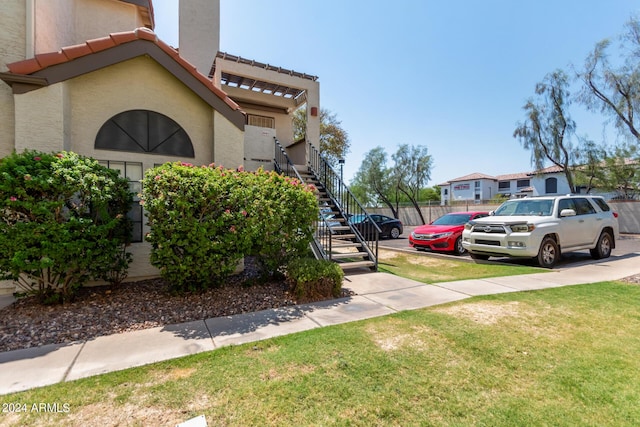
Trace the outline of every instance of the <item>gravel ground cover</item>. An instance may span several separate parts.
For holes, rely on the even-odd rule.
[[[125,283],[118,286],[106,286],[81,288],[74,302],[61,305],[42,306],[33,298],[20,299],[0,311],[0,352],[41,346],[47,344],[69,343],[107,335],[167,325],[250,312],[298,304],[285,282],[276,280],[262,284],[246,285],[256,274],[252,265],[248,262],[243,273],[232,277],[225,286],[198,293],[175,295],[170,292],[168,284],[161,279],[154,279]],[[354,294],[343,288],[342,297]]]
[[[226,316],[298,304],[284,281],[273,281],[263,284],[248,286],[244,284],[252,277],[250,266],[243,274],[232,277],[225,286],[198,293],[183,295],[174,295],[168,291],[168,286],[161,278],[128,283],[117,286],[102,286],[81,289],[75,301],[64,305],[42,306],[32,298],[20,299],[10,306],[0,311],[0,352],[41,346],[46,344],[67,343],[94,338],[100,336],[210,318]],[[640,274],[622,280],[631,283],[640,284]],[[343,289],[343,298],[354,294],[347,289]]]

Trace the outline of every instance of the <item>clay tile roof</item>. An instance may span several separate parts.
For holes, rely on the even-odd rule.
[[[110,37],[104,37],[99,39],[87,40],[86,45],[90,48],[91,52],[95,53],[117,46],[114,40]]]
[[[480,173],[471,173],[473,174],[465,175],[465,176],[449,180],[448,182],[450,183],[462,181],[485,179],[496,180],[496,178],[492,176],[487,175]]]
[[[46,68],[47,67],[65,62],[69,61],[66,56],[61,50],[57,52],[47,53],[39,55],[36,58],[37,61],[42,68]]]
[[[127,31],[129,32],[125,32],[111,33],[109,37],[113,40],[114,43],[118,45],[124,43],[125,43],[136,40],[138,38],[136,32]]]
[[[90,47],[85,43],[82,44],[64,47],[60,50],[64,53],[68,60],[72,60],[92,53]]]
[[[43,68],[34,57],[29,59],[10,64],[7,64],[9,71],[16,74],[30,74],[39,70]]]
[[[496,179],[500,181],[514,180],[521,179],[526,179],[530,177],[529,173],[525,172],[521,172],[523,173],[517,173],[500,175],[496,176]]]
[[[150,42],[159,48],[220,99],[234,111],[240,111],[240,107],[223,91],[214,85],[211,79],[197,71],[196,67],[180,56],[178,51],[159,39],[153,31],[142,26],[132,31],[113,33],[105,37],[89,40],[84,43],[72,46],[63,47],[60,51],[38,54],[33,58],[8,64],[9,72],[18,75],[28,75],[42,71],[52,66],[69,63],[75,60],[129,43],[141,40]]]
[[[549,167],[537,170],[529,173],[528,175],[532,176],[533,175],[545,174],[556,173],[561,173],[565,171],[562,167],[555,165]]]

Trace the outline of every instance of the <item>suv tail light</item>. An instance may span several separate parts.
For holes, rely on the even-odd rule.
[[[618,213],[614,211],[613,214],[614,218],[618,218]]]

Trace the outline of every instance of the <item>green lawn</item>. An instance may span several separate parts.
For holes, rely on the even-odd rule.
[[[469,279],[478,279],[482,278],[546,272],[550,270],[524,265],[510,265],[494,263],[477,263],[459,260],[395,251],[381,250],[379,254],[379,270],[425,283],[433,283]]]
[[[2,402],[57,402],[70,404],[68,414],[1,414],[0,425],[172,425],[204,413],[209,426],[306,425],[405,426],[409,425],[460,426],[638,426],[640,419],[640,287],[616,282],[478,297],[455,303],[295,334],[246,345],[238,346],[2,397]]]

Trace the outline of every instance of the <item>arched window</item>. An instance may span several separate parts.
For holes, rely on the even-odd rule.
[[[102,125],[96,137],[95,148],[99,149],[134,152],[194,158],[194,150],[190,138],[180,125],[170,118],[162,114],[146,110],[130,110],[115,115]]]
[[[553,194],[557,193],[557,178],[553,177],[545,179],[545,193],[548,194]]]

